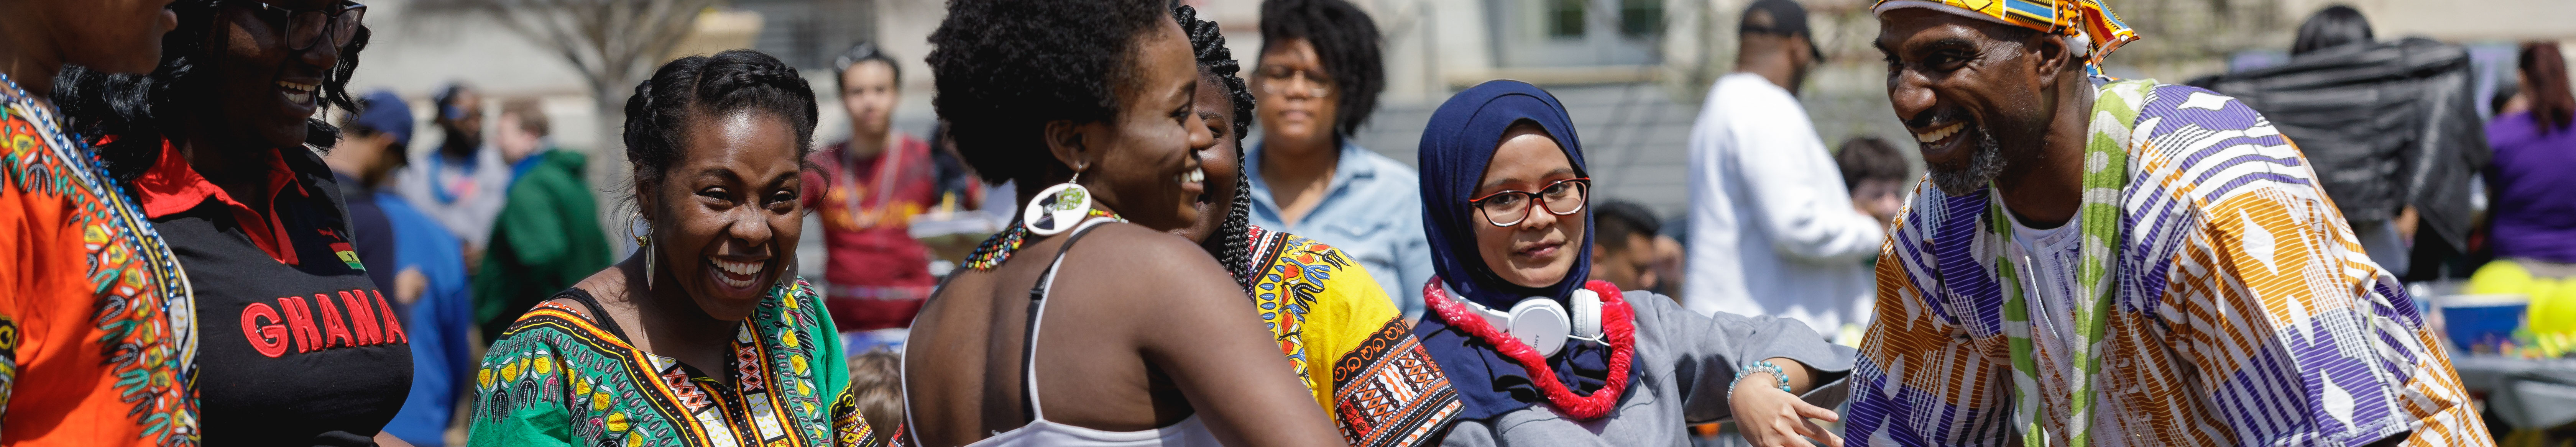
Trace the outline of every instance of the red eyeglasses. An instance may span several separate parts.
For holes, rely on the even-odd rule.
[[[1549,184],[1537,192],[1510,190],[1499,191],[1470,201],[1486,218],[1491,224],[1500,227],[1507,227],[1523,222],[1529,215],[1529,209],[1543,205],[1552,215],[1569,215],[1582,211],[1586,203],[1589,177],[1560,180]]]

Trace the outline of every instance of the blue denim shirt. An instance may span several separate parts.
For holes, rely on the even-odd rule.
[[[1424,228],[1419,176],[1415,168],[1345,141],[1323,200],[1299,222],[1293,225],[1283,222],[1281,208],[1260,174],[1262,147],[1257,143],[1248,148],[1244,169],[1249,173],[1252,209],[1250,223],[1268,229],[1295,234],[1333,246],[1354,257],[1385,290],[1408,319],[1418,319],[1425,310],[1420,291],[1434,273]]]

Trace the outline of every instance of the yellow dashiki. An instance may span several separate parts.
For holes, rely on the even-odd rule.
[[[816,291],[803,281],[775,287],[734,338],[735,383],[726,384],[674,359],[645,352],[627,343],[614,320],[593,320],[598,311],[588,293],[577,288],[556,296],[581,304],[550,300],[523,315],[488,351],[477,374],[470,445],[521,446],[881,446],[858,413],[849,386],[847,359]]]
[[[1412,326],[1396,309],[1391,299],[1356,261],[1335,248],[1305,238],[1255,227],[1247,232],[1251,242],[1250,266],[1256,276],[1249,288],[1264,321],[1300,379],[1312,391],[1318,404],[1335,418],[1347,443],[1360,447],[1412,447],[1437,442],[1435,435],[1456,419],[1461,406],[1455,390],[1412,334]]]
[[[2297,148],[2259,114],[2231,98],[2188,86],[2156,85],[2128,103],[2143,105],[2128,127],[2095,130],[2124,133],[2129,180],[2125,187],[2086,194],[2116,194],[2124,225],[2109,286],[2115,291],[2105,326],[2089,419],[2064,421],[2075,403],[2069,374],[2082,358],[2068,342],[2068,303],[2031,298],[2027,334],[2009,334],[2003,283],[2050,284],[2046,269],[1998,270],[2032,259],[2012,229],[1990,228],[1988,190],[1951,198],[1923,182],[1893,230],[1877,265],[1878,316],[1866,337],[1852,383],[1846,437],[1870,445],[1934,446],[2023,444],[2015,419],[2009,337],[2034,338],[2038,421],[2048,445],[2066,445],[2068,432],[2090,432],[2093,445],[2286,446],[2358,445],[2409,432],[2409,447],[2493,444],[2436,337],[2393,275],[2369,261]]]

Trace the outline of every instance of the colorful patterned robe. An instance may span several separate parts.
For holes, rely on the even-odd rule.
[[[2107,326],[2090,432],[2096,445],[2359,445],[2410,431],[2409,446],[2492,445],[2441,345],[2394,276],[2370,262],[2296,147],[2257,112],[2226,96],[2187,86],[2159,85],[2148,91],[2137,119],[2128,131],[2130,184],[2119,192],[2128,230],[2114,263],[2116,296]],[[1892,231],[1877,267],[1878,323],[1870,328],[1853,382],[1845,437],[1869,445],[2019,445],[2021,435],[2012,427],[2013,385],[1996,261],[2010,243],[1983,226],[1989,192],[1950,198],[1924,182]],[[2042,429],[2052,444],[2066,444],[2069,405],[2074,356],[2035,342]],[[2031,329],[2033,338],[2075,331]]]
[[[1435,436],[1456,419],[1462,407],[1455,390],[1412,334],[1412,327],[1365,269],[1339,249],[1287,233],[1264,230],[1256,226],[1250,229],[1252,270],[1258,273],[1250,289],[1256,306],[1299,379],[1313,392],[1317,403],[1333,416],[1347,443],[1362,447],[1414,447],[1438,442]]]
[[[642,351],[593,321],[582,306],[546,301],[527,313],[488,351],[476,376],[470,445],[519,446],[881,446],[855,408],[846,358],[814,287],[801,281],[775,287],[734,338],[735,383],[725,384],[673,359]]]
[[[17,445],[112,446],[192,446],[199,443],[198,406],[190,384],[198,334],[188,282],[171,251],[134,201],[122,193],[78,138],[63,133],[52,110],[27,98],[4,77],[0,79],[0,152],[0,251],[14,256],[0,260],[0,443]]]

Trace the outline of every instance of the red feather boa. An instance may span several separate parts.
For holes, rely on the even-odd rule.
[[[1435,277],[1424,286],[1425,303],[1449,325],[1460,328],[1494,346],[1498,352],[1525,368],[1551,404],[1566,415],[1579,420],[1593,420],[1607,415],[1622,395],[1630,380],[1634,349],[1634,331],[1632,310],[1623,299],[1619,288],[1606,281],[1588,281],[1584,288],[1598,294],[1602,300],[1603,328],[1612,351],[1607,367],[1611,373],[1604,387],[1588,395],[1579,395],[1566,387],[1535,349],[1508,335],[1462,305],[1449,299],[1441,278]]]

